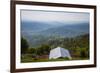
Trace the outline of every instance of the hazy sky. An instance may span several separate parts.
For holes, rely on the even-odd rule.
[[[89,15],[90,17],[89,13],[75,12],[61,12],[57,11],[59,12],[47,11],[36,11],[32,10],[34,11],[30,10],[21,10],[21,20],[24,21],[32,21],[45,22],[62,22],[75,23],[85,22],[89,22]]]

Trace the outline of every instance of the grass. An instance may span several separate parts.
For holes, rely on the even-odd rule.
[[[64,58],[52,59],[42,59],[34,58],[26,56],[26,57],[21,58],[21,62],[23,63],[32,62],[43,62],[56,61],[61,61],[70,60],[68,58]]]
[[[28,55],[24,55],[21,57],[21,61],[22,63],[35,62],[47,62],[51,61],[49,62],[58,61],[69,61],[70,59],[66,58],[62,58],[52,59],[45,58],[47,59],[45,59],[34,58],[33,59],[31,54],[26,54]],[[85,60],[89,58],[82,58],[78,57],[80,58],[73,58],[70,60]]]
[[[43,62],[56,61],[64,61],[69,59],[58,59],[60,58],[56,59],[41,59],[29,58],[25,59],[25,58],[21,60],[22,63],[31,62]]]

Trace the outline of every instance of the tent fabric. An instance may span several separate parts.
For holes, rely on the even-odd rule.
[[[68,50],[60,47],[56,47],[58,48],[55,48],[51,50],[49,55],[49,59],[55,59],[61,57],[66,57],[70,59],[71,59],[71,56]]]

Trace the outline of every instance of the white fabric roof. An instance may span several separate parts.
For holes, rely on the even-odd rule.
[[[51,50],[49,55],[49,59],[53,59],[51,58],[55,59],[61,57],[69,57],[67,58],[71,59],[71,56],[68,50],[65,49],[60,47],[56,47],[58,48],[55,48]]]

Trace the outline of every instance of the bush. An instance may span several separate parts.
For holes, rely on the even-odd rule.
[[[80,57],[84,58],[88,57],[87,50],[86,49],[82,49],[80,52]]]

